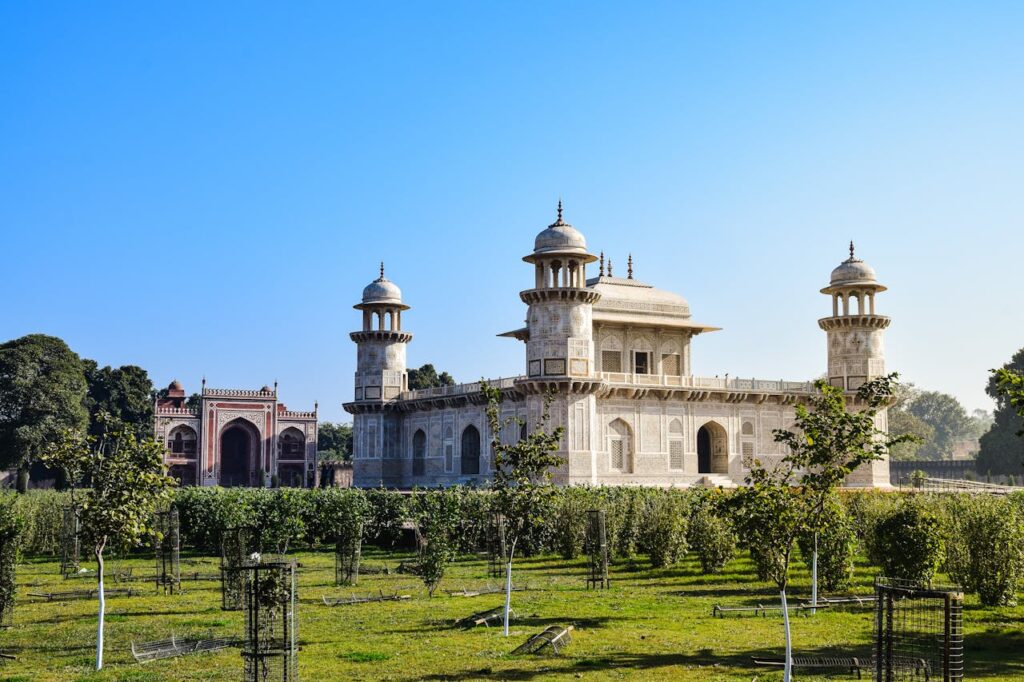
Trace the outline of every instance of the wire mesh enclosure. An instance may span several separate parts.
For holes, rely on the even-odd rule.
[[[504,576],[507,560],[506,531],[505,517],[501,514],[495,513],[490,514],[488,540],[488,576],[493,577],[500,577]]]
[[[880,577],[875,580],[876,598],[876,613],[874,629],[875,664],[875,682],[916,682],[920,680],[947,682],[964,678],[963,642],[963,594],[957,590]]]
[[[589,510],[588,515],[588,521],[586,537],[586,550],[589,557],[589,574],[587,578],[587,588],[604,589],[609,587],[608,569],[609,559],[606,524],[606,515],[604,510]]]
[[[64,507],[60,535],[60,572],[62,577],[66,578],[77,574],[80,568],[80,534],[80,521],[77,509],[73,506]]]
[[[223,530],[221,536],[221,564],[220,568],[221,580],[222,610],[242,610],[243,594],[243,576],[240,570],[250,562],[250,530],[246,527],[228,527]]]
[[[155,577],[157,589],[172,594],[180,591],[181,587],[180,574],[180,539],[179,518],[177,509],[171,508],[170,510],[156,513],[154,521],[154,548],[156,568]]]
[[[255,563],[237,570],[243,577],[243,606],[245,625],[245,639],[242,652],[244,663],[244,679],[248,682],[293,682],[298,680],[297,651],[298,627],[296,605],[296,563],[288,562]]]
[[[363,525],[361,521],[354,524],[346,524],[341,526],[338,531],[335,550],[335,585],[354,585],[358,582],[360,565],[362,535]]]

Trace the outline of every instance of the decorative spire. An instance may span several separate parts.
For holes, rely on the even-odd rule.
[[[612,269],[612,260],[608,258],[608,267],[607,271],[608,273],[608,277],[612,277],[613,276]]]
[[[605,276],[605,260],[603,251],[601,251],[599,261],[599,276]]]
[[[850,259],[852,260],[856,259],[854,254],[855,250],[854,246],[854,242],[851,240],[849,245]]]
[[[631,252],[628,257],[627,266],[627,279],[633,279],[633,264]]]
[[[384,280],[385,279],[384,272],[384,263],[382,260],[380,263],[380,274],[379,278],[380,280]]]
[[[558,201],[557,214],[557,220],[560,224],[563,220],[563,210],[562,201],[560,197]]]

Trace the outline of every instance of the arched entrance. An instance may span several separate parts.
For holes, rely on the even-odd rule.
[[[715,422],[708,422],[697,431],[698,473],[728,473],[727,435],[724,428]]]
[[[250,486],[254,485],[258,436],[254,428],[242,420],[236,420],[226,426],[222,432],[220,440],[220,475],[219,484],[224,487]]]
[[[461,473],[464,475],[476,475],[480,473],[480,435],[478,430],[473,426],[469,426],[463,431],[461,442]]]
[[[426,436],[423,430],[417,430],[413,438],[413,448],[412,473],[415,477],[424,475],[425,471],[426,441]]]

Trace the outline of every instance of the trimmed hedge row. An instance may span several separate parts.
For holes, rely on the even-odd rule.
[[[930,581],[941,567],[953,580],[991,605],[1014,603],[1024,572],[1024,493],[1002,498],[984,496],[845,492],[828,503],[826,529],[818,535],[819,573],[824,590],[839,590],[848,585],[857,544],[872,564],[891,577]],[[478,551],[486,545],[493,496],[486,490],[462,487],[407,493],[378,489],[265,489],[188,487],[175,492],[183,544],[207,553],[218,553],[222,529],[245,524],[254,528],[264,551],[283,551],[300,546],[315,547],[333,543],[339,528],[360,521],[366,542],[392,549],[403,539],[403,525],[427,512],[427,496],[443,496],[445,505],[459,510],[454,549],[462,555]],[[695,552],[705,573],[720,572],[733,556],[739,543],[724,507],[728,491],[611,487],[553,488],[541,503],[546,507],[538,516],[549,521],[529,528],[520,545],[525,555],[558,554],[570,560],[582,554],[588,509],[601,508],[606,512],[609,547],[614,558],[632,558],[639,554],[647,555],[655,566],[671,566],[689,551]],[[70,495],[49,490],[8,497],[22,523],[21,550],[26,555],[57,554],[62,511]],[[809,565],[814,538],[800,538],[801,555]]]

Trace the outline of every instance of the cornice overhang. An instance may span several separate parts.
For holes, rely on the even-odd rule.
[[[828,331],[836,329],[847,328],[864,327],[876,329],[885,329],[891,324],[891,318],[884,316],[867,314],[869,315],[847,315],[822,318],[818,320],[819,327],[823,330]]]

